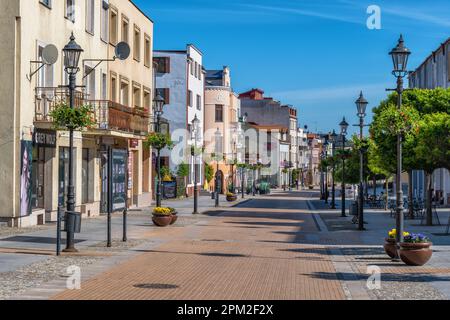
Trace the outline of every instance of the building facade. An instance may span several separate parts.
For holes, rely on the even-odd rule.
[[[104,146],[108,145],[138,154],[128,169],[129,182],[122,186],[129,199],[129,205],[140,205],[150,199],[143,194],[151,190],[143,185],[150,182],[149,170],[143,168],[150,165],[143,152],[142,140],[149,131],[149,109],[134,108],[132,100],[125,100],[127,88],[122,88],[123,103],[119,105],[119,96],[111,88],[112,83],[111,72],[129,80],[128,97],[132,96],[133,80],[142,86],[140,101],[145,101],[143,87],[152,88],[152,69],[144,67],[145,55],[149,55],[151,61],[153,30],[153,22],[147,17],[130,1],[101,1],[1,0],[0,5],[1,31],[5,36],[4,40],[5,46],[0,55],[5,64],[1,76],[4,83],[0,88],[3,98],[0,104],[3,112],[0,122],[0,176],[4,182],[0,202],[0,219],[18,227],[40,224],[55,220],[58,206],[64,206],[66,201],[68,177],[69,136],[67,132],[54,130],[50,113],[55,107],[68,102],[67,77],[63,63],[62,48],[67,44],[72,33],[84,51],[81,56],[77,78],[76,106],[91,105],[97,125],[81,132],[75,132],[74,145],[74,177],[76,209],[86,216],[94,216],[104,211],[105,169],[103,165]],[[141,31],[142,38],[137,36],[127,39],[135,59],[131,58],[126,61],[105,62],[97,66],[96,59],[112,59],[115,47],[121,36],[118,25],[118,18],[120,14],[126,15],[131,23]],[[60,57],[53,65],[43,64],[44,47],[51,44],[56,47]],[[144,33],[150,41],[144,44]],[[136,102],[140,95],[135,91]]]
[[[217,171],[217,164],[219,169],[219,186],[221,193],[225,192],[230,183],[240,187],[240,175],[237,174],[234,162],[241,163],[246,161],[242,151],[244,146],[241,138],[243,133],[243,129],[240,122],[241,110],[240,101],[237,94],[233,92],[231,84],[230,68],[224,66],[222,70],[207,70],[206,75],[205,98],[205,140],[207,153],[211,153],[220,154],[224,156],[223,160],[213,159],[210,164],[214,167],[214,176]],[[210,190],[213,190],[213,186],[210,186]],[[216,134],[220,132],[220,136]]]
[[[203,55],[201,51],[190,43],[185,50],[158,50],[154,51],[154,60],[157,66],[156,73],[156,91],[165,99],[164,114],[164,118],[168,121],[169,131],[173,141],[177,144],[176,152],[166,150],[162,151],[163,165],[169,167],[171,171],[175,172],[181,163],[189,164],[190,172],[188,179],[187,193],[192,195],[194,183],[194,172],[197,172],[197,178],[198,186],[203,186],[203,164],[200,158],[195,159],[191,154],[191,146],[194,142],[192,135],[192,122],[196,116],[199,121],[199,131],[196,140],[197,147],[201,148],[204,144],[204,122],[205,73],[203,66]],[[198,170],[194,170],[194,162],[195,162]]]
[[[425,60],[416,70],[409,75],[409,88],[434,89],[439,87],[444,88],[450,88],[450,38],[443,43],[429,56]],[[436,197],[441,200],[442,204],[450,205],[450,172],[446,169],[442,168],[435,170],[432,179],[433,187],[432,187],[436,194]],[[425,195],[426,189],[425,185],[426,181],[424,171],[413,171],[412,175],[413,185],[413,197],[418,198],[425,199]]]

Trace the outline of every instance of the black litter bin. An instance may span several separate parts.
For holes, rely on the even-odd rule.
[[[81,213],[75,212],[66,212],[65,217],[65,224],[64,231],[67,232],[77,233],[81,233]]]
[[[353,201],[351,204],[350,210],[350,214],[354,216],[358,216],[358,203],[357,201]]]

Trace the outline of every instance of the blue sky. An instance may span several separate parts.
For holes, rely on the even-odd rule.
[[[450,3],[446,0],[391,0],[387,1],[343,0],[233,0],[222,1],[199,0],[134,0],[155,22],[155,49],[183,49],[187,43],[193,43],[204,52],[205,68],[214,69],[227,65],[231,68],[233,89],[239,93],[255,87],[265,90],[266,95],[298,108],[300,125],[308,125],[310,129],[326,132],[336,128],[344,115],[350,123],[357,123],[355,101],[361,89],[370,103],[369,109],[377,105],[386,95],[385,88],[394,86],[395,80],[391,75],[392,64],[388,52],[395,46],[400,33],[404,34],[406,44],[412,52],[409,68],[414,69],[435,49],[450,36]],[[378,5],[381,9],[382,30],[369,30],[365,24],[369,16],[366,11],[369,5]]]

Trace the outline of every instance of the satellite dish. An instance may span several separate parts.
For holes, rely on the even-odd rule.
[[[42,59],[43,63],[47,65],[51,65],[55,64],[58,59],[58,50],[55,45],[51,44],[45,47],[42,52]]]
[[[130,55],[131,50],[129,45],[125,42],[121,42],[117,44],[115,51],[115,57],[120,60],[126,60]]]

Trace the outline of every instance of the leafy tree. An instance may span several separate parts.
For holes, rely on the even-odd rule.
[[[416,138],[415,153],[420,164],[420,168],[426,172],[427,188],[427,195],[426,199],[427,203],[427,212],[426,219],[427,225],[433,225],[432,206],[432,175],[434,171],[439,168],[445,168],[450,170],[450,114],[439,112],[425,115],[419,123],[419,127],[416,134]]]
[[[212,165],[205,163],[205,178],[209,185],[209,182],[210,184],[214,177],[214,169]]]

